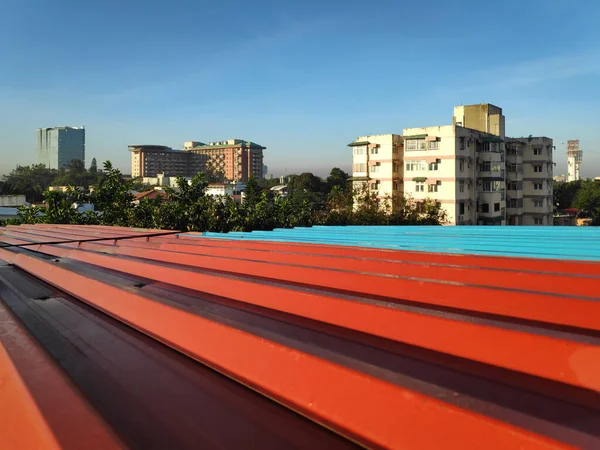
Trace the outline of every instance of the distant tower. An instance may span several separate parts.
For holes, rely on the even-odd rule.
[[[579,140],[567,140],[567,151],[568,173],[567,180],[568,182],[580,180],[580,167],[582,160],[583,151],[579,149]]]

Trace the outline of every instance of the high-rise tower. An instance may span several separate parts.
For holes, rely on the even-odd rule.
[[[579,140],[567,140],[567,153],[568,171],[567,182],[575,181],[580,180],[580,166],[582,161],[583,151],[579,149]]]
[[[84,127],[76,127],[62,126],[64,127],[44,128],[36,129],[36,140],[37,162],[51,169],[57,169],[64,168],[74,159],[80,160],[85,164],[85,131]]]

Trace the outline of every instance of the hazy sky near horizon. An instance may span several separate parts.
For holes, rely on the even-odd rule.
[[[544,135],[555,140],[555,175],[566,172],[565,140],[579,138],[584,151],[583,176],[600,176],[600,44],[600,2],[596,0],[506,0],[493,3],[476,0],[401,1],[307,0],[204,1],[200,0],[143,1],[1,0],[0,5],[0,174],[17,166],[35,163],[35,128],[66,125],[87,127],[86,166],[94,156],[99,162],[109,159],[128,174],[130,170],[129,143],[154,143],[180,148],[185,140],[209,141],[240,138],[266,145],[265,162],[274,174],[314,171],[323,174],[334,166],[350,168],[352,151],[345,145],[361,134],[401,133],[403,128],[451,124],[454,105],[489,102],[504,108],[507,136]]]

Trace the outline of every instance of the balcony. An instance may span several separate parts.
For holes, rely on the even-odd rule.
[[[503,170],[497,170],[495,171],[478,171],[477,173],[477,177],[480,178],[487,178],[497,180],[504,180],[505,176],[505,171]]]
[[[523,173],[522,171],[518,171],[514,172],[508,171],[506,174],[506,179],[510,181],[523,181]]]
[[[500,225],[505,219],[504,215],[499,212],[495,212],[488,215],[484,213],[479,213],[477,219],[479,224],[486,225]]]

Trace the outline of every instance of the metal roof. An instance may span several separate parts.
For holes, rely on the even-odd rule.
[[[350,448],[358,444],[373,448],[475,449],[600,447],[600,264],[596,262],[449,254],[325,245],[303,242],[267,242],[247,239],[209,239],[197,234],[98,226],[28,225],[2,229],[0,236],[0,433],[1,448],[87,448],[92,441],[99,448]],[[419,227],[404,227],[423,242],[437,235],[446,249],[459,239],[444,227],[431,227],[428,235]],[[392,241],[400,236],[396,227],[356,228],[353,234]],[[562,242],[562,233],[539,227],[528,236],[536,242]],[[497,242],[497,230],[468,229],[480,244]],[[349,238],[341,227],[321,236]],[[323,234],[326,230],[289,230],[290,234]],[[525,237],[513,244],[515,250],[528,242]],[[587,239],[588,248],[595,248],[598,239]]]
[[[274,242],[289,242],[315,244],[323,244],[443,253],[539,258],[583,260],[600,261],[600,229],[593,227],[547,227],[533,226],[497,227],[466,226],[450,227],[413,226],[317,226],[310,228],[278,229],[271,231],[233,232],[225,234],[215,233],[191,234],[191,236],[231,240],[247,239]]]

